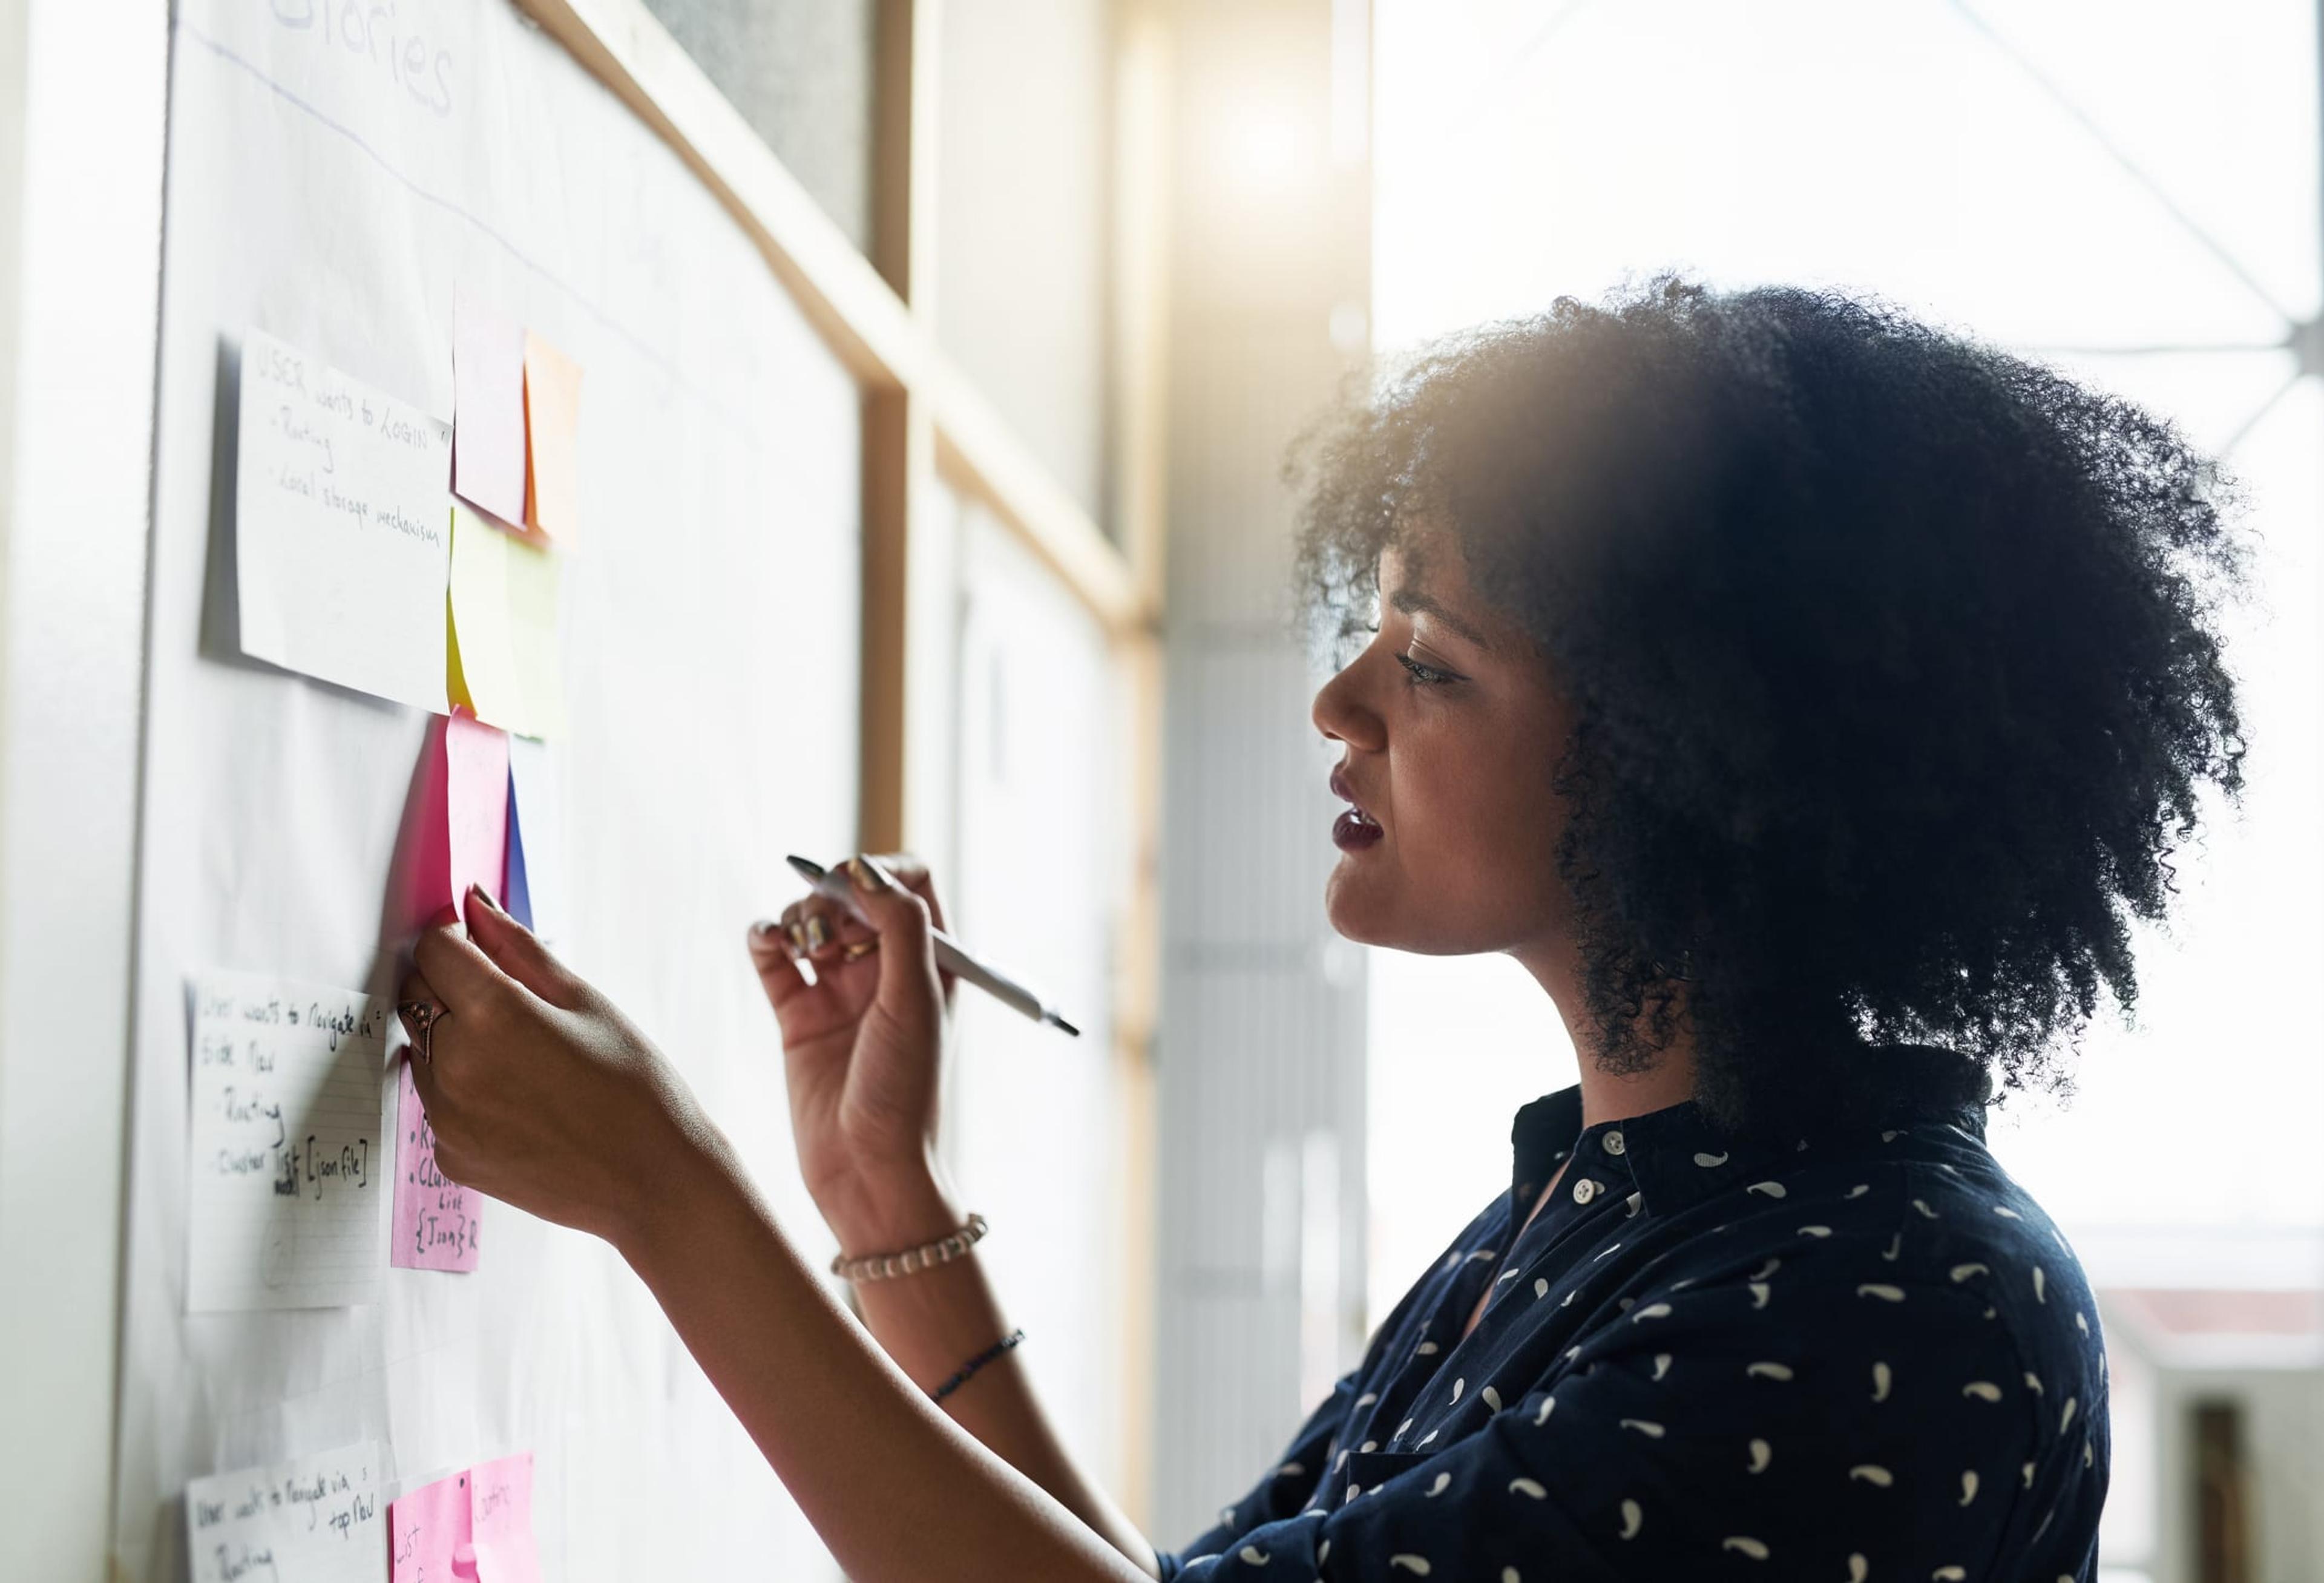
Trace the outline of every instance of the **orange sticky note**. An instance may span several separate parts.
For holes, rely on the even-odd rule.
[[[524,379],[527,436],[525,526],[568,543],[577,535],[577,433],[581,368],[540,336],[528,332],[525,338]]]

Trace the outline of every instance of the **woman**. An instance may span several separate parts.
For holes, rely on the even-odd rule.
[[[538,1214],[605,1236],[627,1256],[853,1578],[2090,1578],[2107,1464],[2105,1366],[2095,1308],[2070,1248],[1981,1143],[1993,1087],[2056,1081],[2049,1052],[2092,1015],[2101,983],[2125,1006],[2135,992],[2126,919],[2159,916],[2203,786],[2238,790],[2241,732],[2211,613],[2238,572],[2218,477],[2163,423],[2034,368],[1840,296],[1778,290],[1721,294],[1665,278],[1596,310],[1562,299],[1547,317],[1453,341],[1358,405],[1312,446],[1304,566],[1320,610],[1370,634],[1314,702],[1314,723],[1341,747],[1331,921],[1352,939],[1419,952],[1510,953],[1551,995],[1582,1057],[1581,1082],[1517,1113],[1510,1183],[1411,1290],[1279,1461],[1184,1551],[1158,1556],[1062,1450],[1005,1344],[1010,1329],[973,1253],[857,1288],[869,1336],[824,1292],[663,1057],[487,899],[418,945],[419,1081],[447,1173]],[[860,859],[850,869],[868,931],[813,897],[750,939],[781,1029],[801,1169],[845,1253],[875,1256],[965,1238],[933,1146],[945,1003],[927,941],[936,897],[917,868]]]

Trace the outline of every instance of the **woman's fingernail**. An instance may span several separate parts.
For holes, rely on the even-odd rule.
[[[501,914],[503,910],[491,892],[480,884],[472,884],[469,889],[469,894],[472,898],[481,901],[485,907],[496,914]]]
[[[828,943],[830,936],[825,919],[819,914],[809,917],[804,924],[806,948],[811,952],[820,950]]]
[[[761,918],[751,925],[750,932],[754,938],[762,938],[776,933],[778,925],[772,920]]]
[[[895,881],[874,860],[866,854],[849,859],[847,865],[851,878],[857,888],[868,892],[881,892],[894,888]]]

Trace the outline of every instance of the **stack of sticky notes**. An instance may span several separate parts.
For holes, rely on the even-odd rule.
[[[235,511],[238,645],[245,654],[342,686],[441,713],[458,708],[504,730],[535,738],[559,735],[565,720],[558,646],[560,555],[578,536],[579,368],[549,342],[463,297],[454,314],[455,421],[447,425],[254,328],[244,337]]]
[[[456,308],[454,491],[448,579],[449,640],[447,683],[450,702],[490,723],[529,737],[556,735],[563,729],[563,704],[556,662],[559,544],[571,544],[577,529],[577,438],[580,370],[547,341],[464,299]]]

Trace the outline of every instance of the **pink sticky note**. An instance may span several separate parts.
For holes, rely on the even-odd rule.
[[[533,1457],[527,1452],[476,1466],[469,1473],[472,1505],[473,1541],[479,1583],[541,1583],[531,1517]]]
[[[464,918],[468,885],[481,884],[496,896],[504,878],[510,750],[506,733],[463,713],[438,718],[418,784],[418,803],[406,826],[407,845],[399,849],[399,864],[407,864],[402,882],[405,927],[416,934],[449,906]]]
[[[391,1265],[401,1268],[467,1272],[477,1268],[481,1195],[445,1179],[435,1160],[435,1140],[406,1060],[401,1066],[396,1148],[396,1174],[391,1222]]]
[[[475,1578],[469,1474],[463,1473],[431,1483],[389,1504],[392,1583],[467,1583]]]
[[[464,917],[468,886],[478,884],[497,897],[504,872],[509,778],[509,752],[507,733],[463,714],[453,714],[445,719],[445,790],[449,900]]]
[[[454,322],[455,412],[453,456],[454,491],[480,509],[512,525],[524,522],[526,435],[524,392],[525,335],[522,329],[463,294],[456,298]]]

